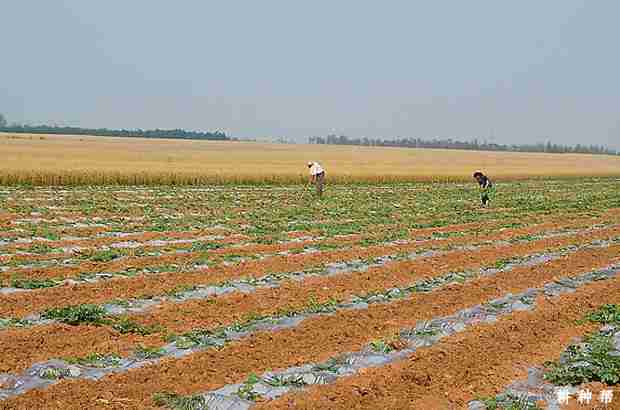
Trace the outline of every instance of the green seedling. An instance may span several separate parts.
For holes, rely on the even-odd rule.
[[[116,320],[112,327],[116,330],[123,334],[137,334],[143,336],[149,335],[154,333],[158,333],[163,331],[163,327],[155,325],[151,326],[145,326],[141,325],[134,321],[126,317],[121,317]]]
[[[114,250],[104,250],[102,251],[98,251],[90,255],[89,259],[94,262],[103,262],[101,263],[109,262],[120,257],[121,256],[119,252]]]
[[[383,340],[375,340],[370,343],[370,347],[373,351],[378,353],[385,354],[389,353],[395,350],[391,345],[387,343]]]
[[[110,304],[125,308],[129,308],[131,305],[130,301],[124,299],[120,299],[118,298],[111,301]]]
[[[26,289],[40,289],[53,287],[58,286],[61,282],[57,280],[53,279],[34,279],[16,278],[11,279],[11,286],[15,288]]]
[[[198,395],[186,397],[181,396],[175,393],[163,392],[158,392],[153,395],[153,403],[159,407],[166,407],[172,410],[186,410],[207,409],[207,403],[205,398]]]
[[[30,321],[23,319],[14,319],[16,318],[4,319],[0,318],[0,329],[4,328],[15,327],[27,327],[31,326],[32,323]]]
[[[439,334],[439,331],[430,327],[428,328],[417,330],[413,333],[419,337],[431,337],[435,336]]]
[[[194,252],[202,252],[214,250],[219,249],[224,247],[224,244],[220,243],[210,242],[196,242],[192,244],[191,251]]]
[[[38,375],[42,378],[48,380],[56,380],[68,377],[70,372],[66,369],[52,368],[46,368]]]
[[[241,398],[245,400],[251,401],[255,401],[259,396],[253,389],[255,384],[260,382],[262,380],[254,374],[250,374],[248,378],[244,383],[238,390],[236,394]]]
[[[291,386],[299,388],[307,385],[302,376],[281,376],[273,375],[275,376],[270,376],[263,379],[263,382],[268,385],[274,387],[282,387]]]
[[[71,364],[75,364],[85,366],[98,368],[111,367],[116,367],[120,365],[121,359],[117,354],[106,355],[98,353],[92,353],[85,357],[75,357],[65,358],[65,361]]]
[[[494,398],[487,398],[479,397],[475,400],[481,401],[486,406],[486,410],[541,410],[536,404],[529,401],[527,397],[519,397],[512,395],[508,395],[507,397],[502,399]]]
[[[109,324],[109,321],[106,315],[106,311],[100,306],[88,304],[81,305],[77,305],[60,308],[55,308],[49,309],[43,312],[42,317],[44,319],[49,319],[72,325],[90,324],[97,325]]]
[[[569,346],[566,351],[561,355],[565,358],[562,362],[549,362],[545,363],[547,370],[544,375],[544,378],[554,384],[561,385],[576,385],[598,381],[610,385],[617,384],[620,380],[620,357],[611,354],[614,350],[613,337],[598,333],[585,338],[583,343]]]
[[[173,298],[176,298],[180,296],[184,293],[198,289],[198,287],[194,285],[179,285],[164,293],[165,296]]]
[[[135,353],[136,357],[142,360],[146,360],[158,358],[164,356],[165,352],[162,348],[152,347],[146,347],[141,345],[137,347]]]
[[[43,242],[36,242],[30,247],[29,252],[37,254],[43,254],[51,252],[54,248],[47,244]]]
[[[600,323],[611,324],[620,324],[620,305],[614,304],[606,304],[596,311],[589,314],[585,318],[587,321]]]
[[[313,371],[327,371],[333,373],[337,373],[340,368],[349,364],[347,357],[345,355],[341,355],[336,357],[328,359],[326,362],[317,364],[313,366]]]

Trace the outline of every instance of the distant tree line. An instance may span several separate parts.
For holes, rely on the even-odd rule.
[[[8,125],[5,117],[0,114],[0,132],[41,134],[91,135],[96,136],[121,137],[158,138],[185,139],[210,140],[232,140],[224,133],[219,131],[211,132],[189,131],[182,129],[175,129],[169,130],[159,129],[149,130],[137,129],[133,130],[100,128],[96,129],[42,125],[34,126],[14,124]]]
[[[501,144],[491,143],[474,139],[470,141],[460,141],[449,138],[445,139],[400,138],[392,139],[370,138],[366,137],[358,138],[353,138],[345,136],[329,135],[325,137],[309,137],[309,144],[352,145],[390,147],[423,148],[451,149],[466,150],[493,151],[528,152],[559,153],[580,153],[610,155],[620,155],[620,152],[616,151],[604,146],[594,145],[586,145],[578,144],[573,146],[569,145],[547,143],[527,144]]]

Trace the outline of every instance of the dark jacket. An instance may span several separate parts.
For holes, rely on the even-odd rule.
[[[492,186],[492,182],[491,181],[487,176],[483,175],[478,181],[479,185],[483,188],[488,188]]]

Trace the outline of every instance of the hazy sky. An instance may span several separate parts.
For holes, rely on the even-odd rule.
[[[300,138],[334,132],[351,136],[494,137],[496,142],[534,142],[548,139],[560,143],[598,143],[620,148],[620,54],[618,50],[620,5],[617,0],[436,1],[287,0],[237,1],[79,0],[4,0],[0,6],[0,109],[10,121],[48,122],[89,127],[219,129],[240,137],[283,136]]]

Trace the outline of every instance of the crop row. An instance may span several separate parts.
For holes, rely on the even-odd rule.
[[[114,321],[106,320],[109,324],[83,333],[61,324],[53,324],[21,329],[6,330],[0,333],[0,345],[4,351],[5,369],[28,366],[34,362],[53,357],[69,356],[76,348],[87,345],[99,352],[109,348],[113,339],[113,353],[125,354],[138,344],[143,343],[159,347],[174,334],[190,332],[194,329],[208,329],[243,322],[250,318],[263,317],[283,312],[293,312],[303,310],[310,300],[313,304],[322,304],[348,300],[354,297],[363,300],[381,300],[381,295],[395,288],[410,288],[419,291],[435,288],[453,280],[462,281],[478,275],[475,270],[494,272],[498,268],[503,268],[519,262],[521,257],[528,261],[531,254],[543,250],[550,252],[569,245],[618,236],[617,229],[614,233],[599,233],[595,235],[577,235],[562,239],[543,240],[536,243],[519,245],[512,247],[483,249],[466,258],[461,251],[444,255],[425,257],[409,262],[396,262],[372,269],[323,277],[311,277],[301,282],[284,283],[278,288],[259,289],[251,293],[236,293],[203,299],[178,302],[165,301],[149,313],[128,314]],[[104,324],[105,310],[99,310],[94,317],[86,309],[86,319],[78,319],[78,323]],[[550,254],[540,259],[540,263],[553,258]]]
[[[65,304],[70,300],[74,303],[101,303],[123,297],[140,297],[161,295],[181,289],[189,289],[203,285],[214,285],[222,282],[246,278],[258,278],[268,274],[320,268],[329,263],[359,259],[366,260],[386,255],[433,249],[447,249],[460,245],[479,244],[486,245],[503,240],[536,240],[536,234],[545,234],[545,228],[559,228],[556,224],[542,224],[529,227],[505,230],[494,234],[480,237],[472,236],[456,237],[438,240],[436,244],[432,241],[426,244],[422,243],[395,244],[386,246],[376,245],[360,248],[294,255],[276,256],[260,260],[252,260],[229,266],[223,265],[217,266],[201,271],[182,270],[166,272],[162,274],[127,277],[118,280],[53,287],[30,292],[23,292],[0,295],[0,316],[24,316],[43,309]],[[569,223],[561,227],[573,226]]]
[[[376,341],[371,343],[367,352],[352,355],[343,361],[343,354],[322,364],[314,366],[320,369],[317,374],[307,370],[303,375],[296,375],[294,370],[285,377],[272,375],[267,383],[279,389],[272,391],[263,384],[259,391],[267,389],[272,396],[278,390],[280,395],[285,392],[290,377],[305,380],[307,376],[319,379],[324,383],[323,376],[329,376],[334,380],[334,374],[325,374],[322,370],[328,370],[333,373],[349,374],[352,369],[346,362],[355,361],[357,369],[366,365],[384,363],[397,358],[389,355],[392,350],[401,349],[408,344],[419,346],[431,345],[441,338],[461,330],[467,325],[483,320],[495,320],[498,315],[510,313],[514,309],[529,309],[537,294],[542,293],[553,296],[570,291],[592,281],[605,280],[616,275],[620,265],[612,269],[589,273],[572,279],[567,278],[544,286],[540,291],[531,289],[522,295],[511,295],[491,302],[483,306],[465,310],[451,317],[418,324],[414,330],[401,331],[400,335],[387,341]],[[106,374],[117,373],[125,366],[125,371],[153,362],[157,356],[169,352],[177,357],[183,356],[182,352],[172,346],[164,350],[138,348],[135,358],[130,360],[96,354],[91,355],[84,359],[71,361],[79,366],[56,360],[36,365],[22,377],[23,384],[12,394],[19,394],[38,385],[43,386],[48,385],[55,379],[86,377],[100,378]],[[238,338],[241,334],[258,329],[263,330],[294,326],[302,319],[343,308],[363,309],[358,302],[351,305],[315,304],[303,311],[303,316],[288,315],[280,319],[272,318],[255,320],[256,323],[243,330],[232,327],[216,332],[197,332],[176,340],[174,344],[184,349],[190,349],[192,345],[197,347],[212,346],[221,346],[229,342],[231,337]],[[235,392],[236,397],[251,398],[261,396],[255,390],[255,383],[248,387],[247,383],[236,387],[240,390]],[[396,299],[409,297],[410,292],[405,289],[397,296],[392,297]],[[12,378],[14,386],[21,381],[17,378]],[[402,351],[395,356],[401,356],[407,352]],[[223,388],[230,392],[232,386]],[[393,295],[394,289],[387,294]],[[279,382],[279,387],[272,383]]]
[[[93,215],[93,210],[99,212],[109,206],[111,215],[127,215],[146,216],[165,230],[185,230],[198,224],[209,226],[221,224],[238,232],[262,237],[281,233],[290,230],[305,231],[315,229],[321,230],[323,236],[333,229],[328,226],[335,220],[346,218],[347,222],[337,229],[359,232],[363,227],[394,221],[398,221],[406,225],[440,224],[447,220],[464,222],[491,218],[512,217],[531,212],[558,212],[569,213],[579,210],[598,210],[617,205],[617,197],[612,180],[574,182],[558,181],[527,183],[508,183],[501,186],[502,193],[496,209],[483,213],[474,211],[472,200],[462,200],[470,196],[475,199],[475,187],[454,185],[427,185],[397,186],[384,188],[358,187],[335,187],[330,192],[330,200],[308,207],[306,201],[299,201],[297,190],[220,190],[189,192],[181,189],[169,190],[168,195],[153,195],[143,199],[138,191],[135,195],[136,209],[124,207],[109,191],[89,190],[85,198],[74,200],[74,206],[84,215]],[[50,205],[36,207],[31,204],[23,211],[38,212],[45,216]],[[14,195],[12,200],[6,200],[8,210],[19,210],[19,195]],[[63,205],[70,201],[66,196],[60,196],[54,204]],[[166,215],[187,215],[179,220],[162,218]],[[192,217],[191,213],[199,213],[201,217]],[[322,226],[324,220],[328,225]],[[48,228],[55,229],[53,224]]]
[[[333,383],[338,380],[359,373],[363,373],[370,368],[377,367],[408,359],[422,348],[432,346],[444,339],[481,322],[494,323],[499,319],[517,311],[530,310],[536,306],[536,300],[538,296],[554,297],[580,289],[595,281],[609,280],[620,274],[620,264],[601,271],[592,272],[573,278],[562,279],[559,284],[554,282],[537,289],[531,289],[521,294],[511,295],[477,306],[462,310],[447,317],[439,317],[427,322],[420,322],[413,328],[401,329],[397,335],[385,340],[375,340],[359,351],[339,354],[321,363],[313,363],[282,370],[272,371],[260,376],[252,375],[243,383],[231,384],[212,392],[190,398],[182,398],[172,393],[159,393],[154,396],[156,401],[162,401],[167,404],[176,404],[178,409],[180,403],[195,404],[189,408],[198,409],[200,401],[212,410],[226,408],[233,404],[237,408],[247,408],[252,406],[254,401],[260,401],[269,406],[269,401],[308,386],[315,386]],[[281,400],[291,406],[294,402],[285,399]]]
[[[290,245],[292,251],[313,245],[323,248],[359,242],[360,244],[407,238],[414,235],[419,238],[425,235],[441,235],[460,234],[481,230],[497,229],[508,226],[513,226],[517,222],[503,221],[490,221],[483,223],[472,223],[411,230],[401,226],[393,225],[372,226],[372,233],[349,235],[331,238],[309,236],[299,232],[295,235],[289,233],[289,239],[271,244],[257,244],[240,242],[248,237],[241,235],[230,235],[226,237],[214,235],[205,237],[205,232],[201,231],[165,233],[166,239],[153,239],[159,236],[151,233],[137,233],[129,235],[98,237],[93,239],[89,246],[79,246],[87,244],[82,241],[65,241],[61,243],[52,241],[37,241],[21,244],[26,252],[0,254],[0,261],[10,262],[12,272],[18,270],[21,265],[46,260],[58,264],[67,264],[72,262],[69,258],[77,256],[97,261],[101,254],[112,250],[117,253],[136,254],[147,254],[153,250],[173,251],[178,250],[218,250],[218,252],[230,252],[250,250],[256,253],[290,250],[285,246]],[[233,247],[227,251],[223,247]]]
[[[514,406],[518,404],[529,409],[548,407],[575,409],[597,404],[607,408],[618,408],[613,396],[605,398],[603,392],[614,390],[620,379],[620,304],[611,303],[585,315],[578,323],[593,323],[601,326],[598,330],[576,339],[555,359],[540,366],[529,367],[527,379],[513,381],[499,394],[494,396],[480,397],[475,401],[469,403],[469,407],[481,410]],[[568,403],[560,403],[560,391],[566,392]],[[579,392],[590,391],[593,398],[584,398]]]
[[[304,391],[265,403],[255,408],[283,409],[292,407],[303,409],[327,408],[334,409],[369,408],[467,408],[467,404],[479,394],[496,392],[513,379],[527,377],[526,365],[540,365],[557,357],[572,338],[586,334],[595,328],[592,324],[575,325],[576,320],[606,303],[620,303],[620,279],[616,278],[609,281],[594,282],[579,289],[574,293],[560,296],[558,300],[540,298],[534,311],[516,313],[511,316],[503,317],[491,325],[483,324],[463,331],[427,349],[422,349],[406,359],[382,367],[370,368],[360,374],[337,380],[334,384],[323,386],[313,386]]]
[[[229,343],[220,350],[199,352],[177,360],[165,361],[154,365],[107,377],[99,381],[65,381],[38,393],[27,393],[20,398],[12,399],[19,403],[30,400],[51,400],[73,408],[84,404],[88,397],[92,397],[91,389],[110,392],[112,398],[128,398],[133,408],[148,404],[147,396],[161,390],[167,390],[185,394],[216,389],[226,384],[225,380],[244,380],[251,373],[263,372],[272,368],[293,366],[299,363],[325,360],[339,352],[357,350],[370,341],[390,336],[401,327],[414,325],[417,320],[428,320],[440,315],[447,315],[485,300],[492,300],[507,292],[514,293],[538,286],[553,279],[559,272],[570,271],[572,276],[602,267],[617,260],[618,245],[607,248],[580,251],[576,254],[538,266],[476,279],[467,285],[447,286],[430,293],[415,294],[411,298],[386,304],[371,305],[364,311],[339,311],[332,315],[308,319],[292,329],[286,329],[271,333],[257,333],[237,342]]]
[[[8,269],[4,274],[12,287],[29,289],[44,288],[61,285],[63,281],[70,284],[81,281],[93,282],[93,280],[111,278],[117,276],[136,276],[142,269],[145,274],[177,269],[186,271],[192,269],[200,270],[216,267],[218,264],[228,266],[248,260],[268,259],[272,257],[312,253],[323,250],[349,250],[356,247],[365,248],[377,244],[377,239],[346,237],[321,242],[301,241],[276,245],[250,245],[225,248],[222,243],[212,242],[193,242],[189,251],[166,248],[164,252],[158,252],[156,256],[152,253],[147,253],[143,248],[113,249],[91,253],[80,253],[77,261],[83,261],[71,266],[65,261],[57,267],[53,265],[26,269]],[[424,239],[417,237],[415,244],[435,239],[440,240],[452,235],[441,234],[436,238],[434,234]],[[413,243],[409,240],[400,240],[385,243],[390,246],[396,243],[404,248]],[[494,230],[474,231],[475,236],[487,233]],[[473,237],[465,232],[459,232],[456,236]],[[73,276],[77,271],[80,273],[77,277]],[[55,274],[54,278],[48,275]]]

